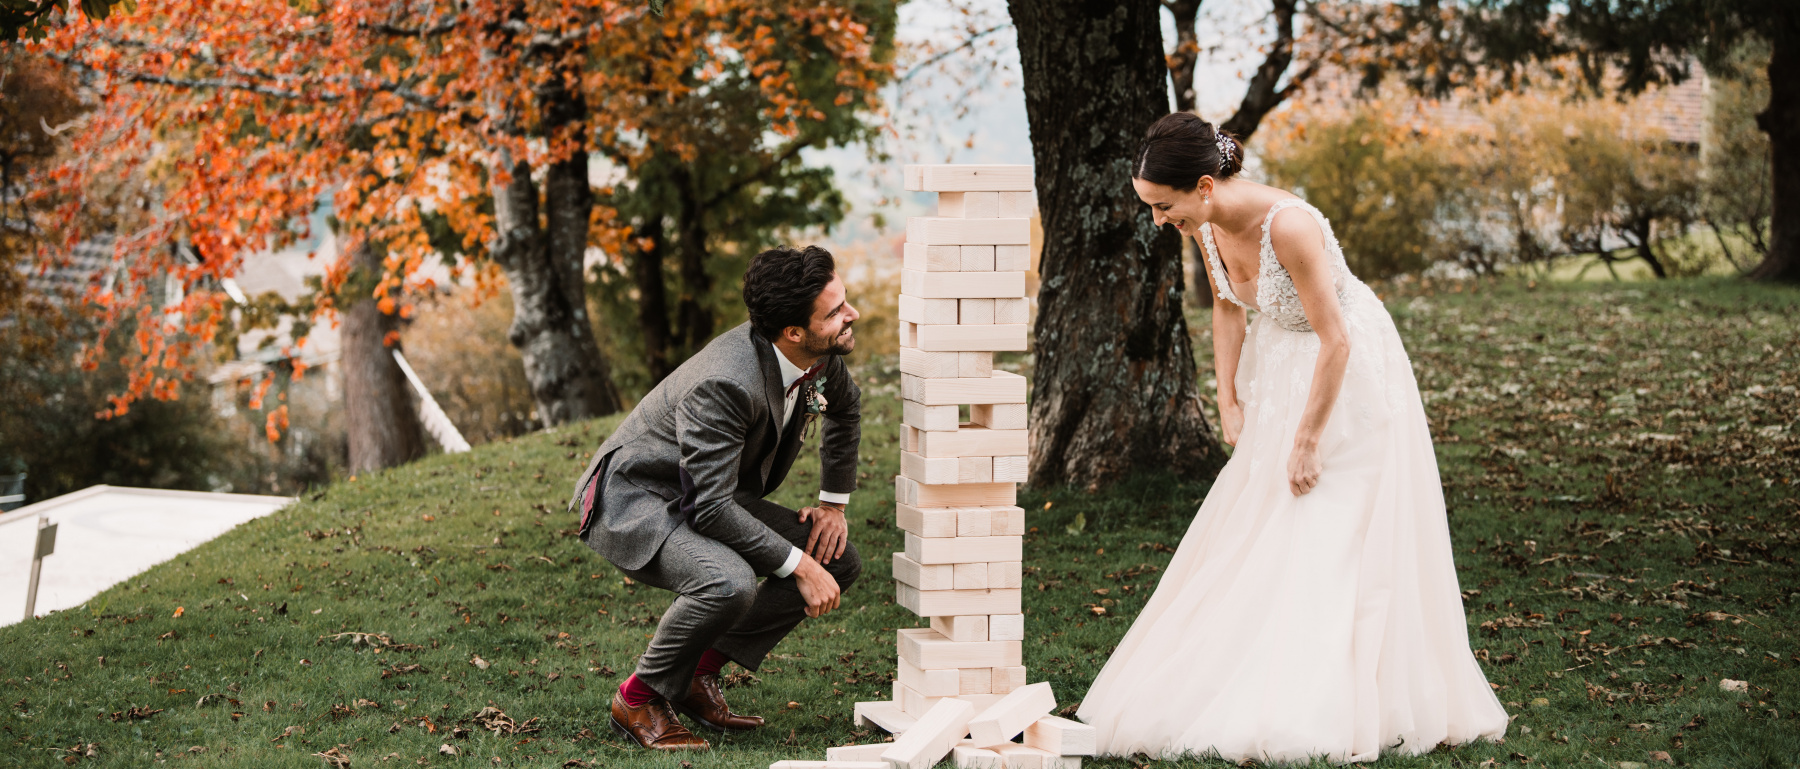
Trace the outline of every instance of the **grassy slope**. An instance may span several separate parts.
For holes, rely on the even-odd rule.
[[[1612,765],[1666,751],[1683,766],[1793,766],[1800,749],[1800,651],[1795,642],[1796,473],[1800,370],[1792,344],[1800,294],[1727,282],[1539,289],[1489,284],[1390,294],[1431,403],[1473,640],[1516,720],[1505,745],[1478,745],[1382,762],[1383,766]],[[0,630],[0,764],[53,766],[74,743],[98,743],[97,765],[321,766],[310,754],[336,747],[366,767],[388,756],[406,764],[559,766],[572,759],[613,767],[680,765],[678,760],[622,749],[604,727],[606,701],[668,602],[662,591],[632,586],[568,535],[561,506],[567,485],[615,419],[573,426],[342,483],[110,590],[83,608]],[[887,478],[897,471],[895,373],[865,369],[867,481],[852,503],[853,536],[871,566],[840,612],[802,625],[755,680],[729,691],[735,707],[771,717],[771,727],[686,759],[694,766],[763,766],[777,758],[820,757],[824,746],[872,738],[848,723],[851,702],[884,697],[894,667],[893,628],[918,624],[889,600],[885,554],[899,548]],[[1150,476],[1105,493],[1029,492],[1026,660],[1035,680],[1051,680],[1066,703],[1077,700],[1152,588],[1205,488]],[[482,731],[467,719],[490,704],[542,731],[511,737]],[[385,633],[418,651],[379,649],[328,637],[350,631]],[[778,499],[793,504],[806,497],[817,464],[803,464]],[[1749,680],[1749,693],[1721,692],[1720,678]],[[382,671],[414,663],[426,670],[383,678]],[[163,710],[139,721],[124,713],[135,706]],[[463,758],[438,756],[442,743],[458,745]],[[457,724],[474,732],[465,740],[447,738]],[[292,725],[306,732],[271,741]]]

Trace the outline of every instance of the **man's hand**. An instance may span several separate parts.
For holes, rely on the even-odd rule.
[[[805,612],[808,617],[816,618],[825,614],[838,607],[840,599],[840,589],[835,578],[810,556],[802,555],[801,561],[793,573],[798,587],[806,605]]]
[[[847,525],[843,508],[833,503],[822,502],[819,507],[802,508],[798,513],[800,522],[811,521],[812,526],[804,552],[821,563],[827,564],[842,555],[847,545]]]

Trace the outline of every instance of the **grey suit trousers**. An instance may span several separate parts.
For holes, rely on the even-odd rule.
[[[672,702],[685,699],[701,656],[711,647],[748,670],[756,671],[765,657],[805,616],[805,604],[794,577],[768,577],[759,586],[753,569],[737,552],[718,541],[696,533],[684,522],[668,536],[652,559],[640,569],[620,569],[634,580],[678,594],[662,618],[646,652],[639,658],[635,672],[638,678]],[[799,521],[797,511],[754,497],[742,503],[744,509],[791,543],[804,550],[812,523]],[[862,563],[854,544],[847,544],[842,556],[823,566],[846,591],[861,573]]]

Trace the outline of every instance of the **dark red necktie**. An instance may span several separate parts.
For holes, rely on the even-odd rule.
[[[823,367],[823,361],[810,369],[788,386],[783,396],[791,395],[797,387],[812,380]]]

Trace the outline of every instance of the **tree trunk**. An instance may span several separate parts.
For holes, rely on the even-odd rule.
[[[1178,39],[1173,52],[1166,57],[1173,88],[1176,111],[1197,113],[1197,96],[1194,85],[1195,68],[1200,50],[1197,40],[1197,19],[1203,0],[1163,0],[1163,4],[1171,13]]]
[[[398,343],[388,344],[389,333],[398,333],[399,317],[382,312],[376,299],[370,295],[383,269],[380,253],[366,242],[358,242],[350,253],[351,271],[348,282],[352,287],[341,293],[355,299],[341,309],[340,363],[342,374],[350,472],[357,473],[397,466],[424,455],[424,440],[409,385],[392,354]]]
[[[674,369],[670,364],[669,349],[671,337],[666,286],[664,282],[662,256],[666,242],[662,218],[659,214],[648,216],[634,234],[650,243],[649,248],[633,247],[631,268],[634,285],[638,291],[638,323],[644,346],[646,362],[653,384],[659,383]]]
[[[713,284],[706,268],[708,256],[704,218],[705,210],[699,199],[699,191],[690,173],[684,168],[676,168],[673,179],[681,198],[679,228],[680,274],[682,290],[678,311],[680,340],[684,358],[700,350],[712,336],[715,320],[705,300]]]
[[[1210,477],[1223,462],[1223,454],[1200,408],[1193,355],[1182,309],[1183,279],[1180,243],[1174,229],[1155,227],[1150,210],[1137,199],[1130,183],[1132,155],[1149,124],[1167,112],[1166,69],[1159,36],[1159,6],[1155,0],[1100,3],[1071,0],[1009,0],[1009,10],[1017,28],[1044,235],[1034,383],[1031,472],[1035,484],[1068,483],[1091,487],[1140,471],[1168,470],[1188,477]]]
[[[1770,87],[1770,100],[1767,108],[1757,116],[1758,125],[1770,136],[1772,184],[1773,188],[1770,244],[1764,259],[1750,274],[1753,279],[1800,283],[1800,31],[1772,34],[1772,53],[1768,68]]]

